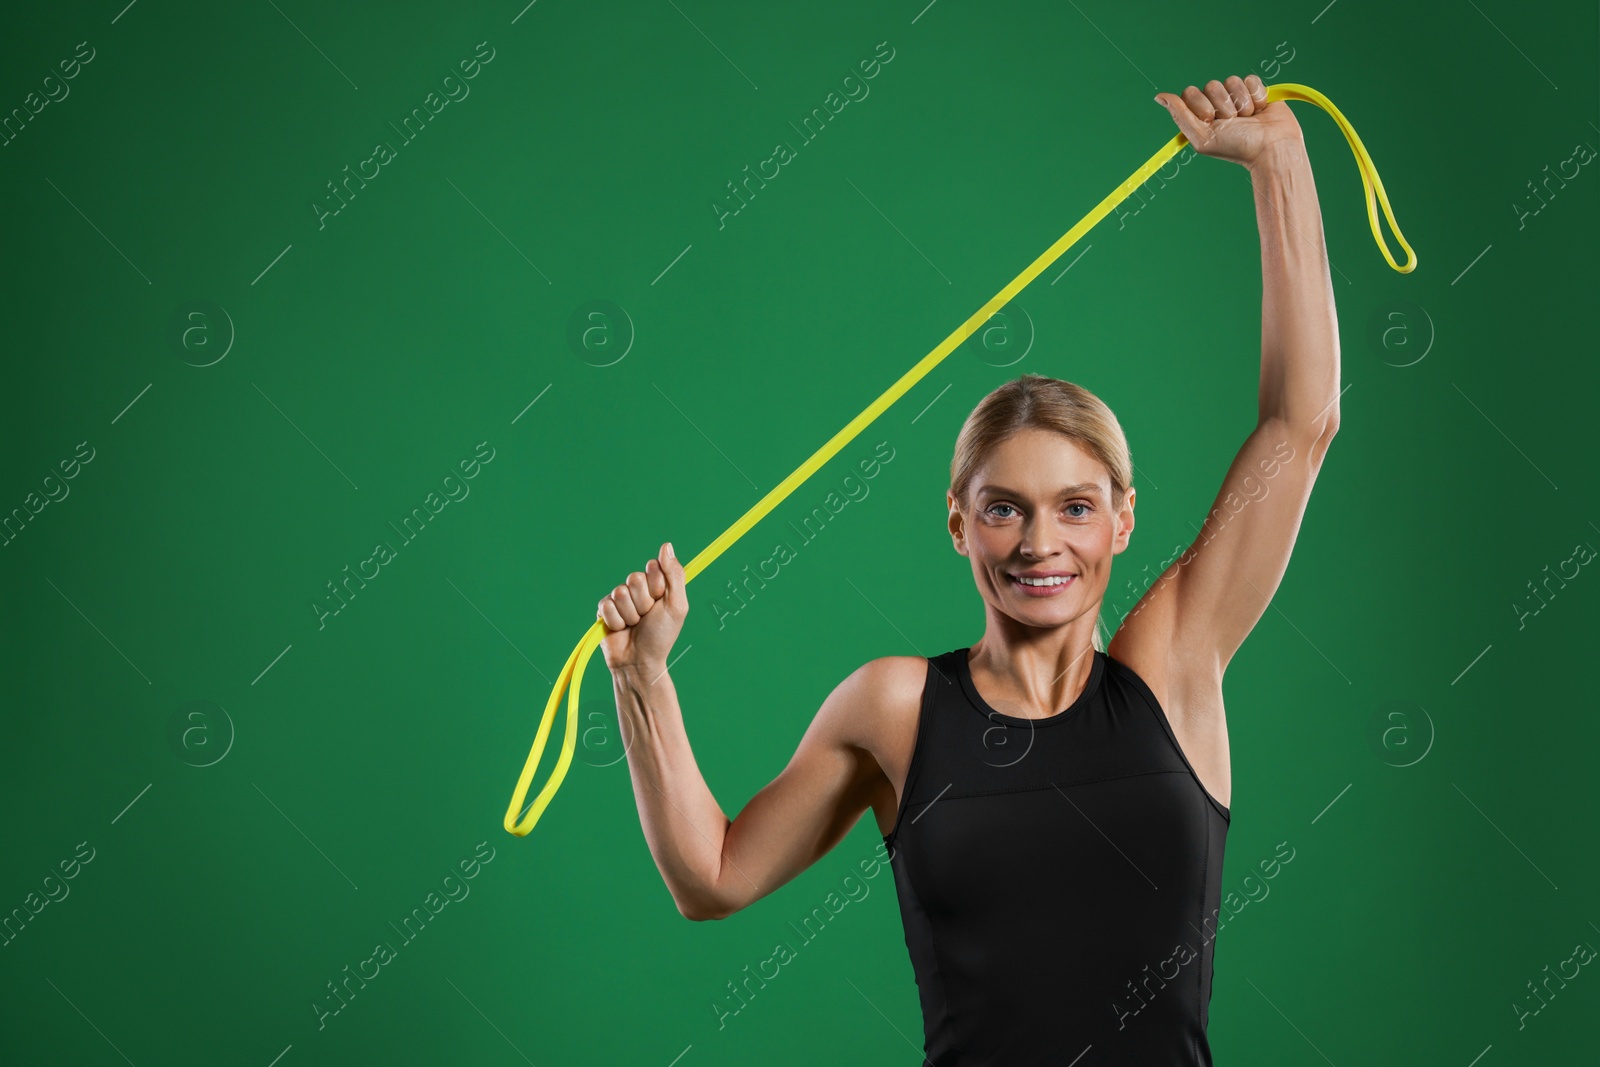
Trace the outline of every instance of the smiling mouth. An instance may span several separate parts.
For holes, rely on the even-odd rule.
[[[1017,587],[1034,593],[1058,590],[1070,584],[1078,575],[1067,573],[1060,573],[1041,576],[1032,576],[1012,574],[1007,575],[1010,582]]]

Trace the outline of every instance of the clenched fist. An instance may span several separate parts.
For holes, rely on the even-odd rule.
[[[599,601],[597,614],[609,631],[600,643],[608,667],[614,669],[637,666],[663,668],[689,611],[683,565],[674,556],[670,542],[662,545],[656,558],[649,561],[644,571],[631,573],[625,582]]]
[[[1233,75],[1223,81],[1211,80],[1201,89],[1190,84],[1181,95],[1160,92],[1154,99],[1166,108],[1181,132],[1199,153],[1239,163],[1249,168],[1274,155],[1280,145],[1303,146],[1302,132],[1287,103],[1281,100],[1268,103],[1266,87],[1257,75],[1252,74],[1243,79]]]

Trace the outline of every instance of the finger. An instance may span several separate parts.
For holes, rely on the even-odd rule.
[[[1205,94],[1215,107],[1219,117],[1228,118],[1237,116],[1233,102],[1226,89],[1220,81],[1214,79],[1207,82],[1204,88]]]
[[[1182,98],[1194,115],[1203,122],[1209,122],[1217,117],[1216,108],[1206,94],[1191,84],[1184,91]]]
[[[653,559],[647,562],[645,576],[648,590],[653,600],[661,600],[666,594],[666,584],[661,565],[658,560]]]
[[[1244,80],[1245,86],[1253,101],[1255,111],[1260,112],[1267,104],[1267,89],[1258,75],[1250,74]]]
[[[1242,79],[1237,76],[1229,76],[1224,82],[1224,86],[1228,93],[1238,116],[1251,116],[1254,112],[1254,102]]]
[[[677,610],[680,614],[687,612],[688,606],[685,588],[686,584],[684,567],[676,557],[670,542],[663,544],[658,560],[662,568],[662,573],[666,586],[666,598]]]
[[[616,632],[628,628],[616,610],[609,597],[600,599],[597,615],[604,623],[609,631]]]
[[[628,577],[625,584],[636,610],[640,616],[647,614],[655,602],[655,598],[651,594],[646,576],[641,572],[633,572]]]
[[[1192,143],[1203,133],[1204,125],[1181,98],[1169,93],[1159,93],[1155,99],[1165,107],[1186,139]]]
[[[641,616],[636,608],[626,585],[620,585],[608,596],[608,601],[626,626],[633,626],[640,621]]]

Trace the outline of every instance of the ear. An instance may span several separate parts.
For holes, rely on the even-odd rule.
[[[1123,506],[1117,513],[1118,531],[1113,541],[1112,551],[1114,555],[1120,554],[1127,549],[1135,525],[1134,510],[1136,491],[1130,486],[1124,494]]]
[[[948,528],[953,540],[953,546],[959,555],[968,556],[965,535],[965,518],[956,503],[953,494],[947,490]]]

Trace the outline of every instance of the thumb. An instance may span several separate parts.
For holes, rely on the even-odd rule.
[[[667,586],[666,598],[680,614],[687,611],[686,579],[683,565],[676,557],[671,542],[666,542],[661,546],[657,559]]]
[[[1154,99],[1165,108],[1187,140],[1198,148],[1209,136],[1209,127],[1196,116],[1181,97],[1171,93],[1157,93]]]

